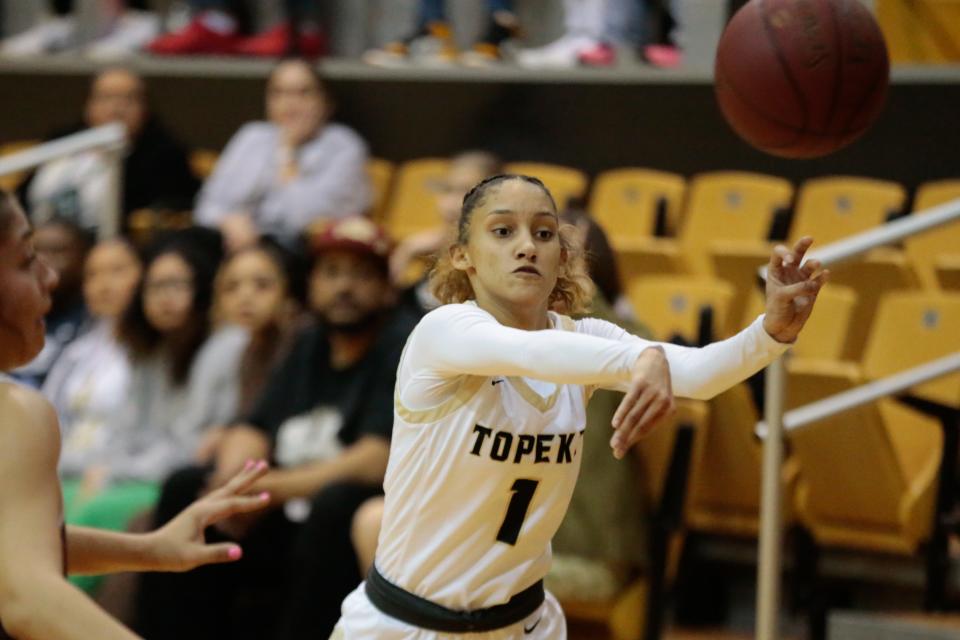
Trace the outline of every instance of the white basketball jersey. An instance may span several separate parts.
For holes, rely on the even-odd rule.
[[[390,462],[385,483],[387,499],[376,564],[383,575],[403,588],[452,609],[467,610],[500,604],[546,575],[550,560],[550,540],[564,517],[579,471],[585,421],[585,399],[583,386],[540,383],[519,377],[462,376],[455,393],[445,404],[428,411],[412,411],[397,403]],[[571,320],[554,316],[568,331],[574,328]]]

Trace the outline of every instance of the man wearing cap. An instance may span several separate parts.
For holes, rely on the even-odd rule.
[[[256,489],[269,492],[273,509],[257,517],[233,519],[207,537],[220,536],[243,543],[244,560],[234,566],[221,565],[201,574],[151,575],[144,580],[139,611],[141,635],[152,638],[323,638],[329,635],[340,614],[340,601],[362,580],[349,536],[354,511],[366,499],[381,492],[388,458],[396,371],[405,341],[417,319],[393,308],[395,295],[388,278],[389,240],[381,229],[367,219],[354,217],[337,221],[310,241],[314,260],[309,283],[309,303],[316,320],[298,335],[288,357],[275,369],[250,414],[229,430],[218,452],[214,469],[190,468],[177,473],[166,483],[157,513],[160,523],[173,515],[181,502],[221,483],[249,459],[269,456],[275,466]]]

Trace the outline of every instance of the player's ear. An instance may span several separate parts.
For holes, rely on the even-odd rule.
[[[473,266],[469,255],[464,244],[455,244],[449,248],[449,253],[452,265],[458,270],[466,272]]]

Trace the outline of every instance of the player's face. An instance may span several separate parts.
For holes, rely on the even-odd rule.
[[[90,312],[96,317],[115,319],[121,315],[131,300],[140,278],[142,269],[139,261],[130,248],[121,242],[108,241],[97,245],[91,252],[85,264],[83,288],[85,301]]]
[[[493,300],[500,304],[514,305],[529,310],[545,307],[557,280],[560,267],[565,257],[558,235],[559,221],[552,202],[546,193],[537,186],[521,180],[509,180],[491,189],[472,213],[467,245],[454,248],[454,265],[466,271],[478,300],[482,306],[484,300]]]
[[[29,362],[41,351],[44,343],[45,328],[44,317],[51,307],[51,293],[57,283],[57,275],[37,253],[33,244],[32,234],[25,216],[17,206],[10,228],[5,237],[0,239],[0,370],[8,370]]]
[[[280,127],[287,142],[294,145],[301,144],[313,136],[326,120],[328,112],[328,105],[325,93],[305,64],[300,61],[284,62],[275,70],[270,79],[267,91],[267,114],[269,120]]]
[[[311,274],[310,291],[310,301],[313,311],[332,327],[345,329],[364,325],[367,320],[379,314],[389,302],[391,293],[385,274],[372,257],[345,250],[330,250],[319,257]]]
[[[279,317],[286,301],[287,291],[284,277],[276,263],[261,250],[251,250],[242,252],[231,259],[226,265],[220,277],[218,291],[220,311],[226,321],[238,324],[254,331],[262,330]]]
[[[191,268],[185,260],[175,253],[168,253],[160,256],[150,265],[145,276],[143,291],[143,308],[147,321],[161,334],[171,333],[183,327],[188,321],[194,298],[194,278]]]
[[[92,126],[98,126],[113,122],[120,122],[126,126],[129,139],[136,137],[142,129],[146,116],[145,90],[141,79],[126,70],[118,69],[103,73],[94,81],[86,108],[87,123]]]

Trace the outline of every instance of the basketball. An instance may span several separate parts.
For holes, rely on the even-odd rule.
[[[787,158],[811,158],[825,155],[845,147],[862,135],[877,119],[885,102],[889,81],[889,64],[886,46],[880,29],[869,10],[858,0],[751,0],[733,16],[720,39],[715,62],[715,91],[723,116],[738,135],[760,151]]]

